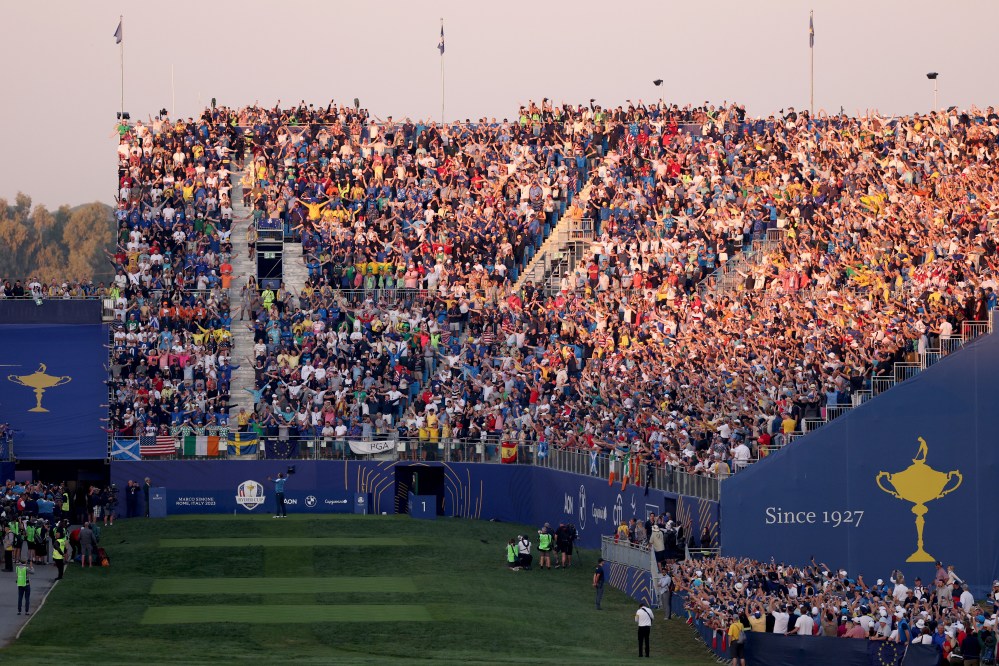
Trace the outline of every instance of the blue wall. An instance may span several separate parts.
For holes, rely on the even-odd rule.
[[[585,476],[522,465],[418,463],[414,466],[445,469],[444,515],[538,525],[571,521],[577,526],[582,547],[599,548],[600,536],[614,533],[615,520],[644,517],[649,510],[662,511],[668,500],[675,501],[678,518],[690,522],[692,532],[698,535],[705,525],[714,533],[718,533],[718,503],[651,490],[647,498],[642,487],[630,487],[622,493],[619,485],[609,486],[606,481]],[[248,512],[236,502],[237,488],[247,480],[265,484],[265,503],[251,511],[259,513],[273,512],[273,486],[265,480],[286,468],[286,461],[112,461],[111,478],[121,489],[129,479],[139,481],[148,476],[153,485],[167,488],[168,514]],[[341,503],[355,492],[371,494],[371,511],[395,513],[396,467],[412,467],[414,463],[351,461],[296,461],[296,473],[286,485],[286,498],[292,502],[291,511],[301,512],[351,511]]]
[[[32,299],[20,300],[5,299],[0,301],[0,322],[7,324],[100,324],[102,320],[102,301],[97,299],[85,300],[57,299],[45,300],[39,305]]]
[[[14,453],[19,460],[102,459],[107,457],[107,438],[100,419],[107,416],[107,408],[100,405],[107,402],[106,370],[108,333],[104,325],[52,325],[0,325],[0,420],[9,422],[15,430]],[[11,378],[34,375],[42,363],[47,367],[44,374],[61,384],[46,389],[42,395],[42,411],[37,411],[37,401],[33,389]],[[97,303],[76,301],[81,304]]]
[[[913,576],[933,577],[933,562],[907,562],[917,549],[914,502],[899,500],[876,483],[882,471],[893,475],[912,466],[920,468],[920,437],[927,443],[925,465],[944,474],[953,473],[947,486],[901,481],[909,497],[915,491],[944,496],[925,501],[924,550],[933,558],[955,566],[955,571],[981,593],[999,574],[999,531],[995,530],[994,507],[999,505],[999,441],[995,406],[999,389],[999,336],[989,335],[951,356],[721,484],[723,554],[767,560],[774,556],[791,564],[807,564],[812,556],[834,568],[847,568],[851,576],[862,572],[869,582],[900,568],[911,582]],[[889,477],[882,477],[882,485],[891,492]]]

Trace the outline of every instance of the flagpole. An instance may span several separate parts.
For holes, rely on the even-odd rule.
[[[120,48],[120,104],[121,108],[120,109],[122,116],[124,115],[124,51],[123,28],[123,15],[120,15],[120,23],[122,39],[121,39],[119,44]]]
[[[444,52],[441,50],[441,125],[444,125]],[[444,17],[441,17],[441,39],[444,39]]]
[[[176,98],[175,95],[175,85],[174,68],[174,64],[171,64],[171,95],[172,99],[171,112],[171,118],[176,118],[175,107]]]
[[[814,39],[813,16],[814,12],[810,10],[810,94],[810,116],[814,118]]]

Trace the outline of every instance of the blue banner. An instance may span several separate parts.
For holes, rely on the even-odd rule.
[[[95,459],[107,457],[107,435],[101,428],[101,418],[107,416],[107,387],[104,382],[107,378],[107,328],[101,325],[2,325],[0,332],[0,414],[15,430],[15,456],[22,460],[67,459]]]
[[[642,486],[621,491],[619,485],[608,486],[607,480],[524,465],[417,463],[402,461],[295,461],[296,473],[290,476],[285,488],[287,505],[298,512],[352,512],[354,492],[370,496],[370,513],[395,513],[399,478],[410,476],[412,471],[437,470],[441,478],[437,492],[442,501],[443,515],[535,525],[573,523],[579,534],[579,546],[599,548],[601,535],[612,535],[620,521],[647,517],[649,512],[670,511],[696,538],[705,527],[716,540],[718,533],[718,503],[652,490],[646,497]],[[145,460],[137,462],[114,461],[111,465],[111,480],[123,488],[129,480],[151,479],[153,485],[166,488],[168,513],[240,513],[273,511],[273,485],[266,480],[287,469],[286,461],[159,461]],[[420,483],[420,495],[434,494],[425,477]]]
[[[991,582],[999,576],[999,532],[990,528],[994,508],[999,502],[996,472],[999,467],[994,401],[999,392],[999,336],[990,335],[959,351],[722,483],[723,554],[766,561],[774,556],[790,564],[805,565],[813,559],[834,569],[845,568],[851,577],[863,573],[865,580],[888,579],[892,571],[899,568],[910,582],[917,576],[932,581],[937,560],[954,565],[956,573],[971,585],[976,596],[991,589]]]

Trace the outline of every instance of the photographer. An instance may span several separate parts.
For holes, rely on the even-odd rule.
[[[522,569],[530,570],[533,561],[533,557],[531,554],[531,543],[526,535],[518,535],[518,540],[517,544],[519,557],[519,563]]]
[[[551,554],[554,543],[554,535],[551,533],[550,526],[547,522],[542,529],[538,531],[539,539],[540,569],[546,568],[551,569]]]
[[[118,494],[118,488],[116,484],[112,484],[107,491],[105,495],[103,512],[104,520],[104,526],[113,526],[115,517],[117,516],[117,508],[119,503]]]

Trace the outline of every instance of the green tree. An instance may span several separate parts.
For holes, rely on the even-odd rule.
[[[108,280],[111,275],[111,268],[105,259],[103,250],[113,246],[115,224],[110,207],[99,203],[86,204],[72,209],[65,205],[59,207],[54,214],[43,206],[32,207],[31,197],[19,192],[12,203],[0,198],[0,277],[24,280],[34,275],[45,281],[65,281],[81,279]]]

